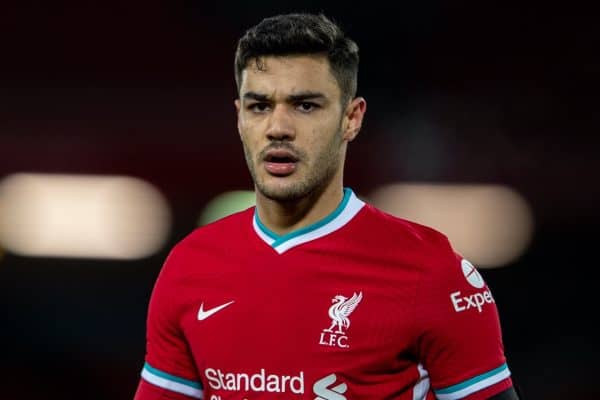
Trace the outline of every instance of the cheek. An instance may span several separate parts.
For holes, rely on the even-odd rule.
[[[251,134],[246,131],[241,131],[240,136],[245,152],[253,156],[253,160],[259,150],[259,143],[256,136]]]
[[[320,127],[313,129],[310,138],[309,146],[317,152],[324,153],[336,152],[341,139],[341,133],[339,125],[336,121]]]
[[[241,139],[246,143],[249,144],[252,142],[256,142],[260,139],[261,126],[252,121],[247,119],[241,119],[238,123],[238,127]]]
[[[246,143],[250,141],[252,134],[251,136],[252,129],[251,131],[251,126],[249,126],[248,122],[243,119],[239,119],[241,120],[238,120],[238,129],[241,140]]]

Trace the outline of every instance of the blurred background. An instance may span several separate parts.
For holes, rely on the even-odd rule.
[[[506,355],[515,380],[526,399],[598,399],[598,342],[596,285],[591,275],[598,264],[596,227],[600,221],[598,172],[598,37],[594,14],[571,5],[527,2],[515,7],[470,1],[421,1],[392,6],[375,1],[365,3],[306,1],[299,6],[286,6],[274,1],[243,3],[194,1],[5,1],[0,8],[0,399],[132,399],[143,363],[146,309],[154,281],[170,248],[197,226],[251,203],[251,183],[237,134],[234,107],[233,56],[238,36],[266,16],[289,11],[322,11],[340,23],[361,48],[359,92],[369,103],[363,130],[349,149],[345,181],[359,196],[395,214],[437,227],[447,233],[455,247],[479,267],[497,302],[503,326]]]

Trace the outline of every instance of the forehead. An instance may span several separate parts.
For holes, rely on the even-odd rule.
[[[272,56],[260,57],[257,64],[256,59],[250,59],[247,66],[242,73],[242,80],[240,88],[241,96],[245,93],[250,91],[268,95],[273,97],[284,96],[300,92],[319,92],[332,99],[340,96],[340,90],[337,82],[331,71],[329,63],[325,56],[316,56],[301,55],[297,56]]]

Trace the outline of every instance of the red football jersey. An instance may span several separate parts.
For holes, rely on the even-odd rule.
[[[148,312],[146,361],[135,400],[170,399],[311,399],[319,400],[370,399],[421,400],[484,399],[513,385],[505,359],[497,310],[491,292],[474,266],[456,254],[445,236],[435,230],[391,216],[361,201],[349,189],[345,189],[343,201],[331,215],[319,222],[286,235],[277,235],[262,225],[253,207],[196,230],[174,247],[166,261],[155,284]]]

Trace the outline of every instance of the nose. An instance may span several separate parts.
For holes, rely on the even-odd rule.
[[[295,137],[295,130],[292,117],[289,111],[285,105],[276,105],[270,115],[266,132],[267,138],[273,141],[293,140]]]

